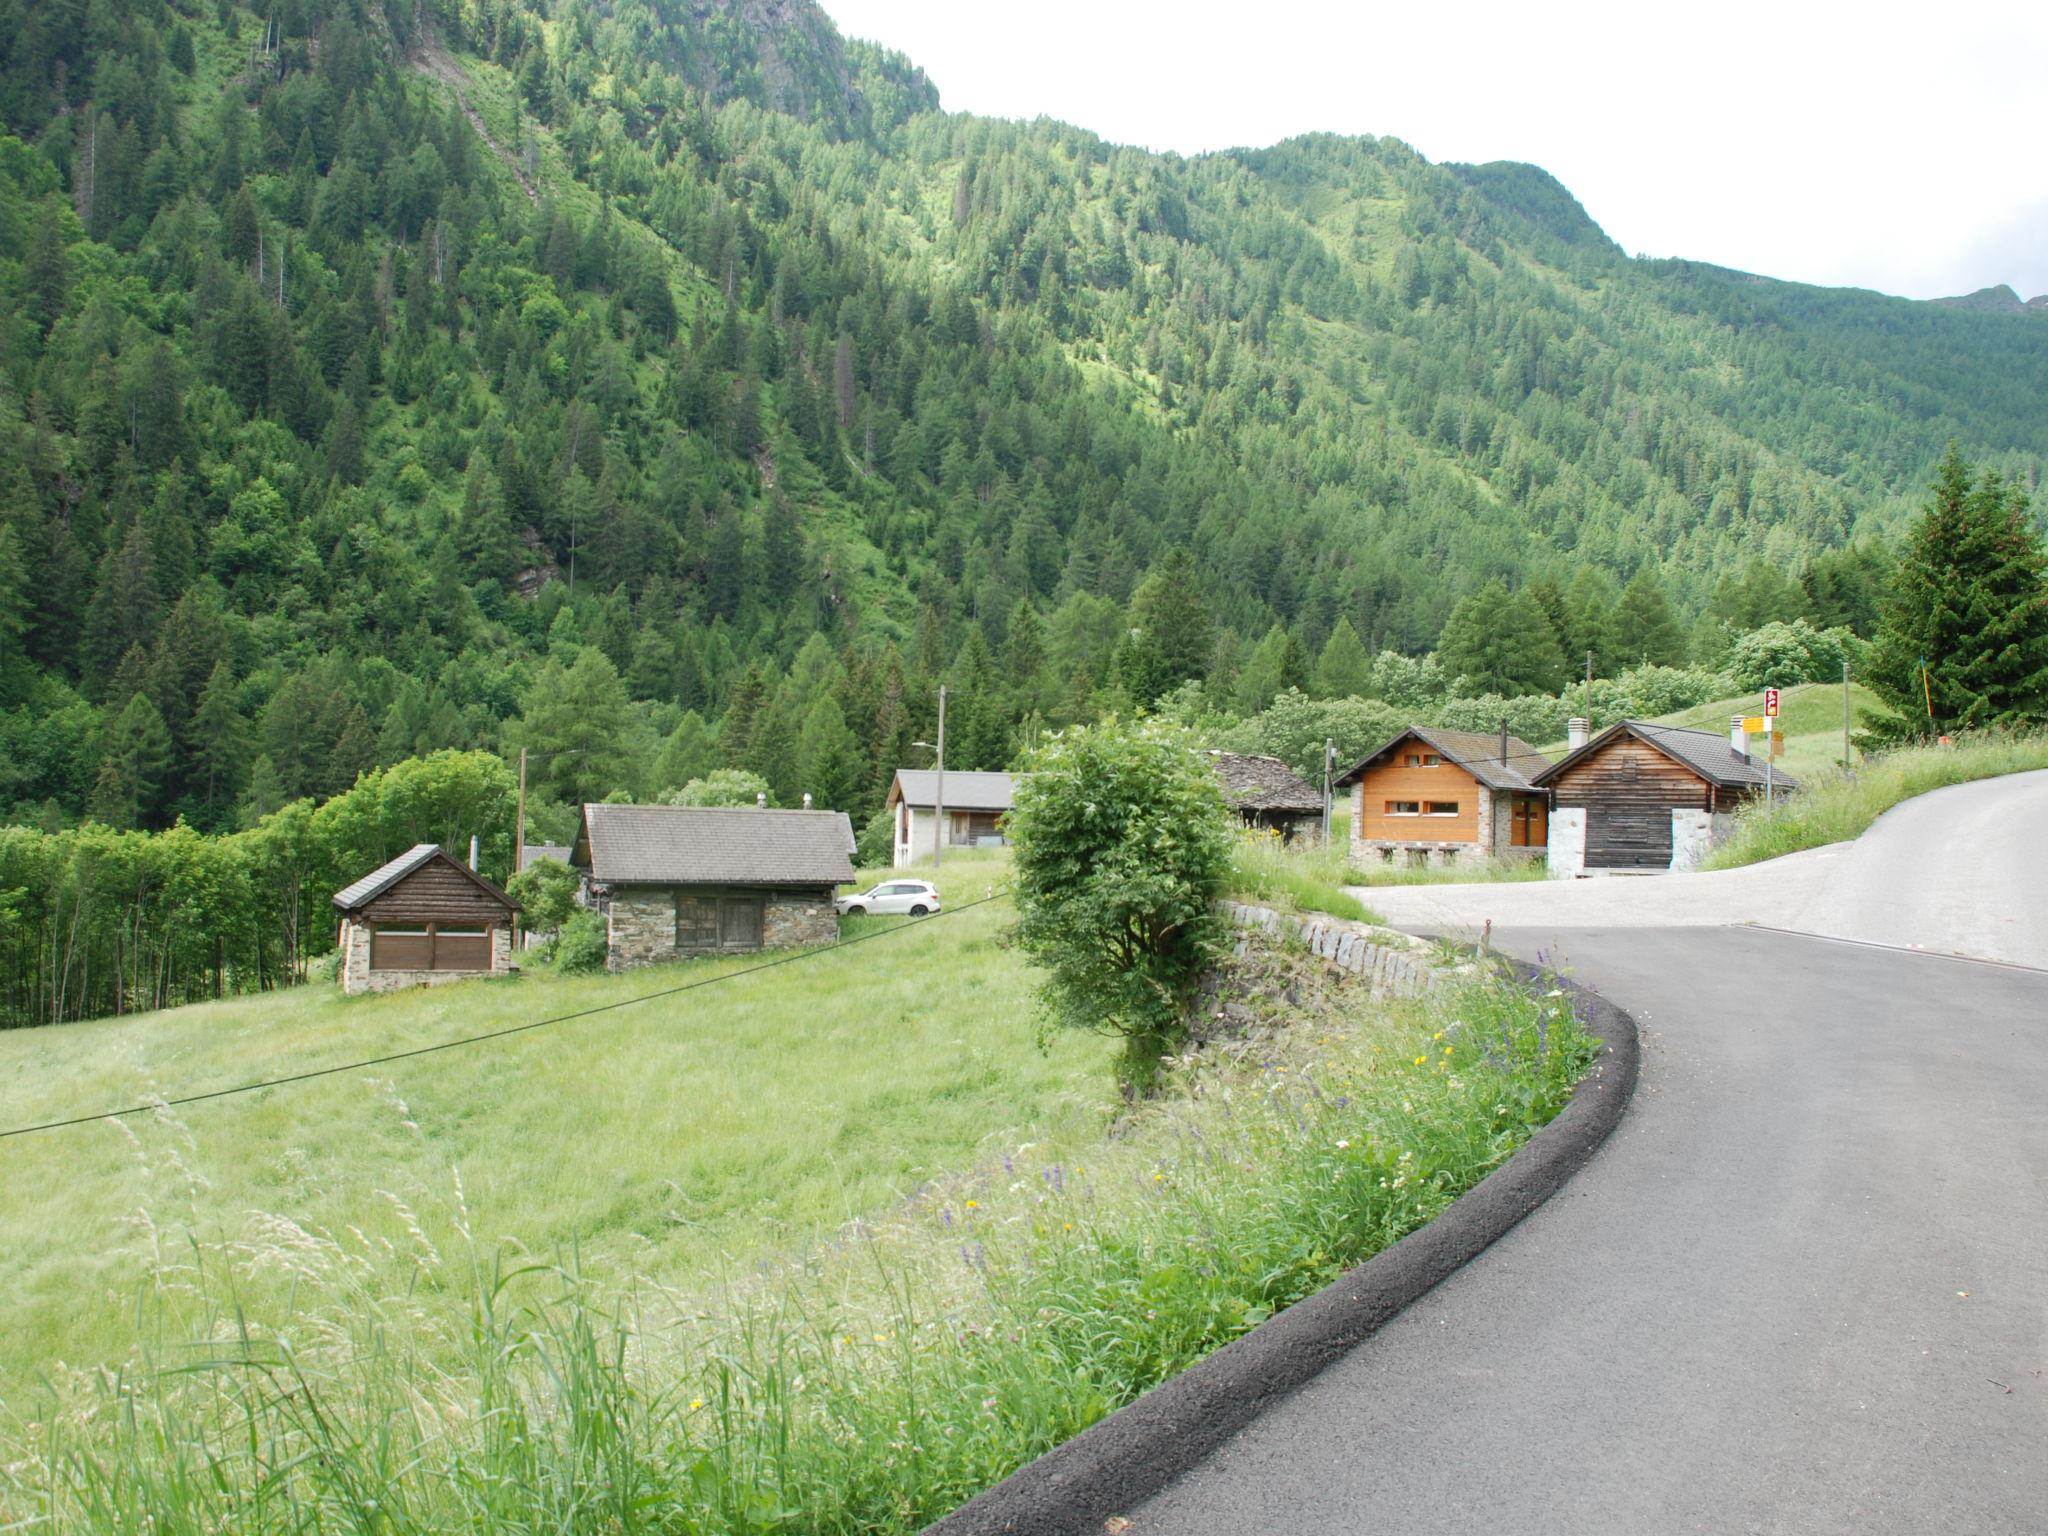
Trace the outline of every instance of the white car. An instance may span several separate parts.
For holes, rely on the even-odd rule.
[[[924,915],[940,911],[940,896],[931,882],[890,879],[864,892],[836,897],[836,906],[841,915],[892,914]]]

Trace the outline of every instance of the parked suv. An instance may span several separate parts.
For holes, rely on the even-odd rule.
[[[837,897],[835,903],[841,915],[886,914],[904,914],[919,916],[939,912],[941,903],[936,888],[927,881],[891,880],[879,884],[865,892]]]

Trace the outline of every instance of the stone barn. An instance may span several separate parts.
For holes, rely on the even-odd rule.
[[[836,887],[852,880],[855,839],[844,812],[586,804],[569,863],[584,874],[587,903],[607,918],[608,968],[615,971],[689,955],[825,944],[837,941]]]
[[[418,845],[334,895],[332,903],[340,914],[341,986],[345,993],[379,992],[511,971],[511,929],[519,907],[507,894],[432,843]]]
[[[1301,779],[1278,757],[1211,750],[1206,754],[1222,786],[1225,798],[1244,827],[1277,831],[1284,842],[1292,843],[1297,837],[1313,840],[1320,838],[1324,805],[1321,793]]]

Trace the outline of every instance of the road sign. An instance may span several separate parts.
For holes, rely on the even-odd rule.
[[[1764,712],[1766,717],[1775,718],[1780,714],[1780,690],[1774,687],[1765,689],[1765,703]]]
[[[1743,730],[1747,735],[1775,734],[1775,721],[1771,717],[1765,716],[1743,717]]]

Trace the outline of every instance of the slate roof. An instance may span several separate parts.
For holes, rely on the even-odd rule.
[[[335,894],[331,902],[336,909],[346,912],[358,910],[392,887],[438,858],[460,873],[510,910],[520,910],[519,906],[501,889],[444,852],[437,843],[421,843]]]
[[[1508,738],[1507,762],[1501,762],[1501,744],[1499,732],[1477,732],[1418,726],[1411,727],[1363,758],[1336,781],[1340,786],[1353,783],[1365,768],[1413,737],[1435,751],[1442,759],[1467,771],[1482,785],[1498,790],[1534,791],[1538,779],[1552,767],[1551,760],[1511,733]]]
[[[945,776],[945,803],[948,810],[1006,812],[1012,808],[1015,779],[1021,776],[1003,772],[968,772],[948,771]],[[890,805],[902,799],[917,808],[934,807],[936,798],[937,771],[899,768],[896,773],[889,798]]]
[[[1321,813],[1323,806],[1321,794],[1298,777],[1277,757],[1211,750],[1207,754],[1231,805],[1238,810]]]
[[[544,844],[526,844],[522,851],[520,867],[522,871],[531,867],[538,859],[552,859],[565,864],[569,863],[572,850],[569,846]]]
[[[854,833],[844,812],[597,804],[586,804],[571,862],[602,884],[712,884],[791,887],[843,884],[853,880]]]
[[[1762,788],[1768,782],[1778,789],[1797,789],[1797,781],[1775,769],[1767,776],[1763,761],[1736,752],[1725,734],[1701,729],[1664,725],[1625,719],[1605,729],[1538,776],[1539,783],[1549,783],[1568,766],[1581,761],[1624,733],[1642,740],[1720,788]]]

